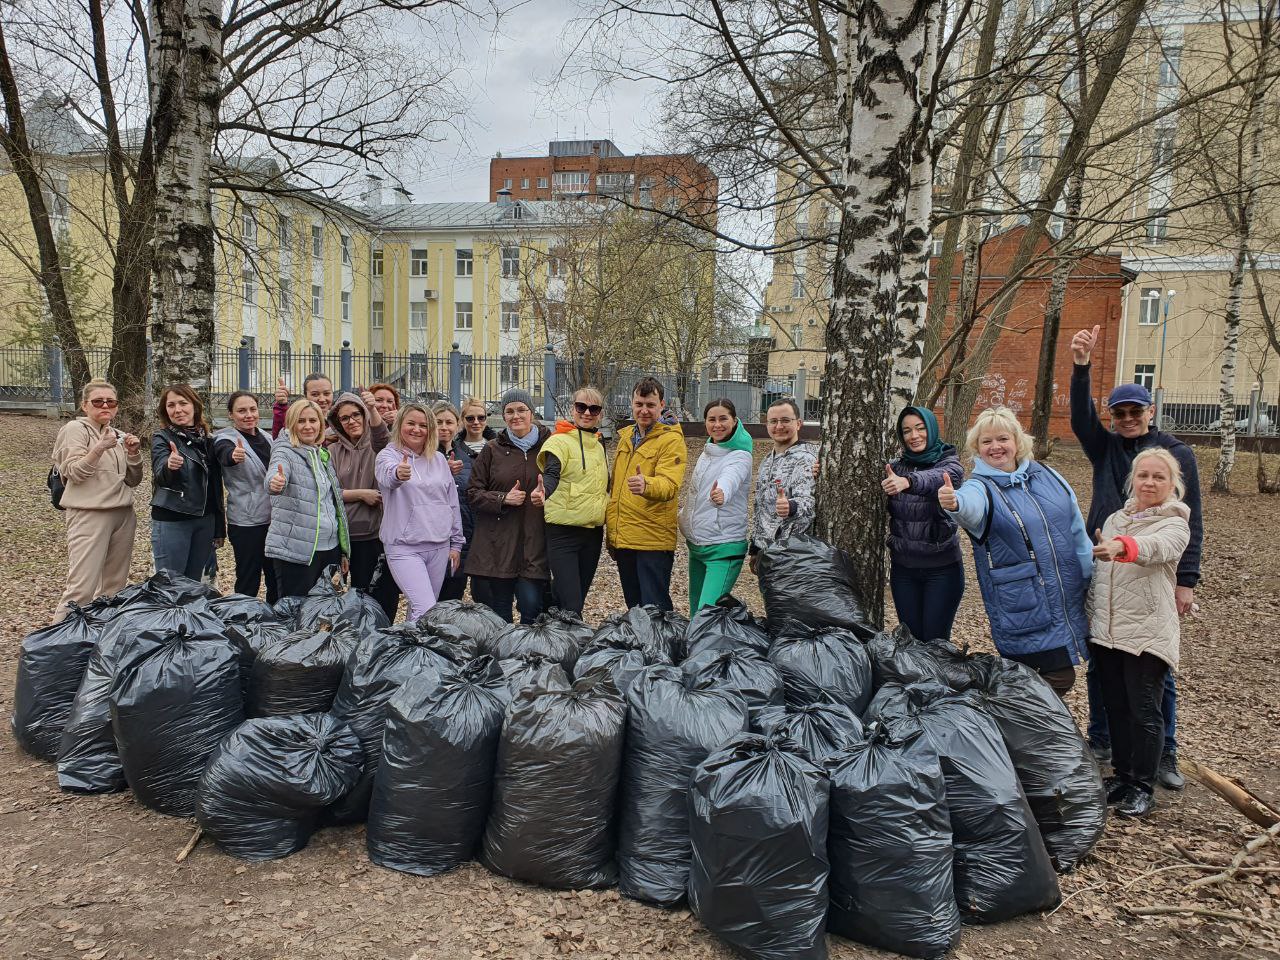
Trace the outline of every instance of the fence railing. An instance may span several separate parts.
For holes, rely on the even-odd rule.
[[[763,422],[769,404],[780,397],[804,395],[806,420],[818,416],[820,403],[802,374],[776,377],[753,373],[739,378],[720,378],[711,367],[689,372],[614,364],[588,364],[583,353],[564,358],[550,348],[538,353],[495,357],[469,356],[455,349],[446,354],[404,353],[358,353],[346,347],[336,352],[298,352],[257,350],[246,345],[214,351],[211,396],[214,414],[220,414],[230,393],[243,389],[255,393],[263,410],[270,406],[281,378],[294,396],[300,394],[305,377],[313,373],[325,374],[340,392],[381,382],[393,385],[405,398],[429,403],[446,399],[456,404],[473,397],[493,406],[508,389],[518,387],[529,391],[540,415],[547,420],[569,415],[573,393],[581,385],[595,385],[605,396],[606,416],[611,422],[629,417],[632,385],[644,377],[655,377],[664,387],[666,403],[682,419],[701,419],[703,405],[712,398],[729,397],[746,423]],[[68,412],[76,406],[70,375],[60,348],[0,346],[0,408]],[[86,349],[91,375],[102,376],[107,373],[110,351],[104,348]]]
[[[1220,394],[1216,392],[1169,392],[1160,387],[1154,391],[1156,406],[1155,422],[1162,431],[1173,433],[1196,434],[1217,434],[1222,423]],[[1234,420],[1238,432],[1247,436],[1274,436],[1280,433],[1280,405],[1264,402],[1261,387],[1256,384],[1246,395],[1236,395]]]

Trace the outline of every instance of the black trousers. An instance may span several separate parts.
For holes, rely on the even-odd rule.
[[[949,641],[953,623],[965,588],[965,576],[962,562],[931,568],[912,568],[893,563],[890,572],[890,588],[898,619],[918,640],[945,639]]]
[[[1111,736],[1113,768],[1117,776],[1137,785],[1149,793],[1153,792],[1165,737],[1162,701],[1168,663],[1148,652],[1137,656],[1091,643],[1090,648],[1101,691]]]
[[[604,532],[603,527],[580,527],[547,523],[545,529],[546,549],[555,603],[561,609],[581,616],[586,598],[598,568]]]
[[[269,525],[238,526],[227,524],[227,538],[232,546],[235,564],[235,592],[250,597],[257,597],[265,574],[266,588],[266,602],[274,604],[278,598],[278,583],[273,567],[275,561],[264,556],[265,544]]]
[[[673,605],[670,595],[670,587],[674,556],[674,551],[644,551],[619,548],[615,550],[615,557],[627,607],[651,605],[663,611],[673,611]]]
[[[547,581],[522,578],[502,578],[471,576],[473,595],[477,601],[488,606],[508,623],[513,622],[513,601],[519,613],[521,623],[531,623],[542,613],[547,585]]]
[[[384,560],[384,548],[382,542],[376,539],[351,541],[350,570],[351,586],[368,592],[384,611],[393,623],[395,619],[401,592]],[[381,562],[381,573],[373,590],[369,589]]]
[[[340,546],[324,551],[317,551],[312,561],[308,564],[288,562],[277,558],[273,561],[277,578],[279,597],[306,596],[320,577],[327,566],[339,564],[342,556]]]

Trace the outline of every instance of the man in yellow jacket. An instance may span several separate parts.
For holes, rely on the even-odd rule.
[[[612,470],[610,497],[606,514],[607,543],[616,560],[627,606],[653,605],[666,612],[673,609],[670,586],[678,524],[678,498],[687,464],[687,450],[681,426],[662,417],[664,394],[662,385],[651,376],[638,381],[632,392],[633,425],[619,431],[618,447]]]

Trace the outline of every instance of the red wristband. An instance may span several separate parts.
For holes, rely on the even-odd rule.
[[[1137,542],[1135,538],[1128,536],[1120,536],[1115,539],[1120,540],[1125,548],[1125,552],[1116,559],[1120,562],[1134,562],[1138,558],[1139,552]]]

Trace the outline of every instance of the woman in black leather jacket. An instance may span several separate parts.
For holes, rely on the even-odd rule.
[[[164,427],[155,433],[152,440],[153,488],[151,515],[151,539],[156,571],[166,570],[196,580],[201,578],[213,550],[222,546],[225,536],[225,524],[221,468],[213,452],[213,444],[200,400],[192,388],[184,384],[169,385],[162,391],[157,414]]]

